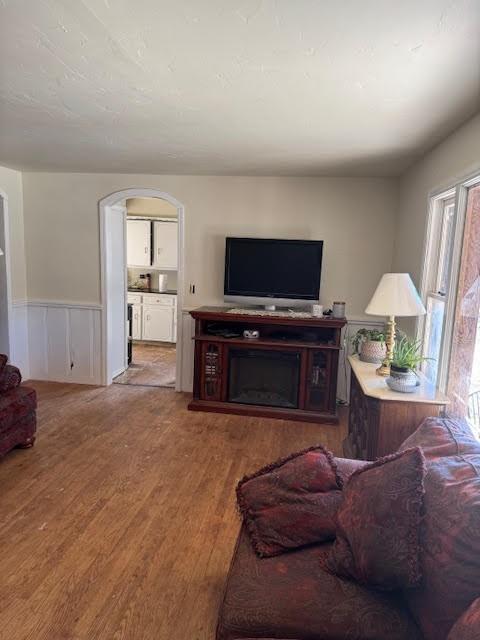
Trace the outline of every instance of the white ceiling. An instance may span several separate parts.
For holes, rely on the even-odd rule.
[[[479,109],[480,81],[480,0],[0,0],[0,164],[29,170],[155,173],[302,175],[395,175]]]

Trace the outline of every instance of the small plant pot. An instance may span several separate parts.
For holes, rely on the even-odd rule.
[[[414,392],[419,383],[416,373],[410,369],[401,367],[397,367],[394,365],[390,365],[390,377],[388,377],[386,381],[387,385],[391,390],[404,393],[410,393]]]
[[[369,363],[379,364],[383,361],[386,356],[386,346],[384,342],[380,341],[366,340],[362,342],[359,358],[361,361]]]

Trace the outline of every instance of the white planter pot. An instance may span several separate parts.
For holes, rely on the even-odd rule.
[[[397,371],[391,368],[390,375],[386,381],[388,387],[394,391],[397,391],[403,393],[413,393],[419,383],[418,378],[414,371],[409,370],[407,371]]]
[[[386,347],[385,343],[380,341],[367,340],[362,342],[361,346],[360,355],[359,357],[361,361],[369,363],[380,364],[384,359],[386,355]]]

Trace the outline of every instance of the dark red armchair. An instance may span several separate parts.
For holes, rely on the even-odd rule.
[[[0,354],[0,458],[15,447],[26,448],[33,446],[35,440],[36,424],[36,408],[37,404],[36,393],[34,389],[21,385],[21,374],[18,368],[7,363],[8,359],[6,355]]]

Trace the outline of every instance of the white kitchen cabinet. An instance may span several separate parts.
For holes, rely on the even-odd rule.
[[[153,221],[153,227],[154,249],[153,262],[153,266],[160,269],[169,270],[177,270],[178,266],[178,225],[177,221]]]
[[[151,222],[147,220],[127,220],[127,265],[140,266],[151,266]]]
[[[142,340],[148,340],[168,342],[172,342],[174,333],[174,308],[159,304],[143,304],[143,315]]]
[[[132,304],[132,339],[137,340],[142,340],[142,304]]]

